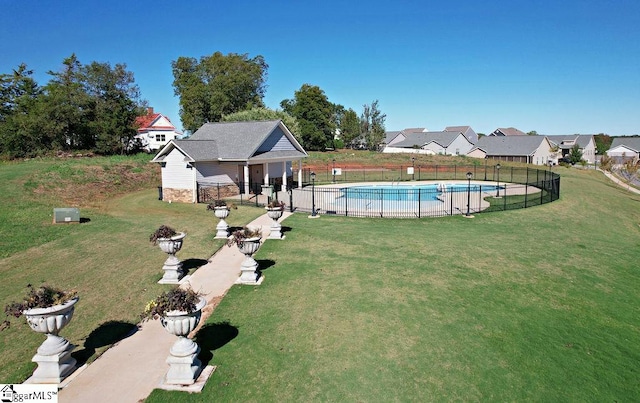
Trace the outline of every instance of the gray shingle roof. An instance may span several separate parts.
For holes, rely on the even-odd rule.
[[[219,158],[217,142],[212,140],[199,140],[186,139],[182,140],[174,140],[174,143],[190,157],[195,161],[213,161]]]
[[[620,146],[625,146],[636,151],[640,152],[640,137],[615,137],[612,142],[610,149]]]
[[[485,151],[487,155],[506,156],[529,156],[535,152],[545,140],[545,136],[484,136],[479,139],[476,148],[479,148]]]
[[[399,131],[389,131],[385,132],[385,143],[387,143],[387,144],[398,136],[401,132]]]
[[[585,148],[589,143],[594,135],[583,135],[575,134],[573,135],[547,135],[547,138],[553,143],[557,145],[562,149],[568,149],[572,148],[575,143],[569,144],[563,144],[563,143],[568,143],[573,141],[577,143],[580,148]]]
[[[527,134],[513,127],[508,127],[510,128],[498,128],[491,134],[498,135],[497,132],[499,132],[503,134],[501,135],[508,136],[523,136]]]
[[[195,132],[187,141],[194,140],[214,140],[217,145],[218,158],[247,160],[251,157],[268,136],[279,124],[280,120],[273,120],[271,121],[227,122],[213,123],[206,123]]]
[[[459,132],[449,132],[443,131],[441,132],[432,132],[412,133],[408,135],[406,139],[393,145],[394,147],[409,148],[416,146],[421,147],[432,142],[436,143],[443,147],[449,146],[461,133]]]
[[[291,158],[299,158],[308,156],[304,150],[293,137],[289,138],[286,132],[286,125],[283,129],[285,136],[281,138],[286,142],[288,150],[278,150],[271,142],[274,138],[266,141],[281,123],[280,119],[269,121],[258,121],[236,122],[206,123],[189,138],[181,140],[173,140],[164,147],[152,161],[160,163],[173,147],[167,147],[172,144],[180,149],[187,155],[186,160],[201,161],[213,161],[222,160],[239,161]],[[263,149],[259,150],[262,145]]]

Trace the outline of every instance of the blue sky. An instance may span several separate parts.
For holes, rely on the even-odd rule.
[[[36,80],[43,86],[48,80],[47,70],[59,70],[63,59],[74,53],[84,65],[93,61],[126,64],[150,105],[181,127],[178,98],[173,95],[171,62],[181,56],[198,58],[217,52],[262,55],[269,64],[265,104],[276,109],[282,99],[291,98],[304,82],[323,88],[330,101],[352,108],[359,114],[363,104],[378,100],[380,109],[387,115],[386,130],[420,127],[441,131],[445,126],[469,125],[482,134],[507,126],[543,134],[604,133],[619,135],[640,133],[640,0],[420,1],[287,1],[283,0],[255,1],[60,1],[0,0],[0,73],[9,73],[23,62],[36,73]]]

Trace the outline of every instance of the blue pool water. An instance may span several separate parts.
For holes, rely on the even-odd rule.
[[[372,185],[354,186],[341,189],[343,193],[343,197],[350,199],[369,200],[411,201],[432,201],[439,200],[438,197],[447,192],[454,193],[467,192],[468,186],[471,193],[483,192],[496,192],[497,186],[493,185],[465,184],[436,184],[414,185],[410,186],[406,185],[399,185],[395,186],[387,185]]]

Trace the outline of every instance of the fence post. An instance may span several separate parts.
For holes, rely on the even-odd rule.
[[[453,213],[453,193],[451,192],[449,192],[450,202],[450,214],[452,217]]]
[[[506,207],[507,191],[507,183],[504,183],[504,189],[503,206],[503,211],[506,211]]]
[[[527,166],[526,171],[525,190],[525,197],[524,204],[524,208],[527,208],[528,195],[529,177],[529,169]]]
[[[345,217],[348,217],[348,201],[349,197],[348,196],[349,188],[345,188],[344,190],[345,210]]]
[[[421,197],[422,189],[419,188],[418,191],[418,218],[421,218]]]
[[[287,190],[289,194],[289,198],[290,212],[292,213],[294,212],[293,199],[293,190],[290,186]]]

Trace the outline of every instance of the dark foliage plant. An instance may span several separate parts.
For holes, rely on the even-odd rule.
[[[5,308],[5,313],[8,318],[12,316],[16,318],[20,317],[24,311],[35,308],[47,308],[65,303],[72,299],[77,297],[77,293],[75,290],[65,291],[45,284],[37,288],[28,283],[26,293],[23,300],[10,303]],[[7,318],[0,327],[2,329],[9,327],[10,323]]]
[[[195,310],[201,296],[201,294],[191,289],[184,289],[177,287],[165,292],[149,302],[140,316],[143,322],[148,320],[155,319],[165,316],[167,312],[178,311],[191,312]]]
[[[278,208],[285,209],[283,208],[287,205],[282,201],[279,201],[275,199],[273,199],[268,203],[266,207],[269,208]]]
[[[155,245],[157,244],[158,239],[163,239],[170,238],[176,235],[177,233],[174,229],[170,227],[165,225],[161,225],[157,230],[150,235],[150,242],[151,242]]]
[[[231,237],[227,241],[227,246],[230,247],[235,244],[239,247],[245,240],[250,238],[261,237],[262,233],[260,228],[250,228],[245,226],[241,229],[233,232]]]
[[[216,208],[225,207],[236,209],[238,208],[235,205],[231,203],[227,203],[226,201],[222,200],[215,200],[215,201],[208,204],[207,206],[207,210],[215,210]]]

